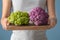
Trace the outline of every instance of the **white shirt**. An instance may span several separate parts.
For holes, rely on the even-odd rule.
[[[25,11],[29,11],[33,8],[38,6],[44,9],[45,9],[46,4],[46,0],[12,0],[13,6],[13,10],[15,11],[20,10]]]
[[[13,30],[12,37],[11,35],[11,40],[46,40],[46,38],[45,31],[37,30]],[[45,9],[46,4],[46,0],[12,0],[13,10],[14,11],[20,11],[18,10],[22,11],[26,11],[29,12],[32,8],[36,7],[40,7],[44,9]]]

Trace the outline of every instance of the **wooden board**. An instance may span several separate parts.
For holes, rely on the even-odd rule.
[[[13,25],[8,25],[6,30],[46,30],[50,29],[51,26],[49,25],[42,25],[38,26],[32,25],[27,25],[23,26],[25,25],[21,26],[17,26]],[[0,22],[1,22],[1,21],[0,20]]]
[[[50,29],[50,25],[46,25],[36,26],[32,25],[34,26],[30,25],[32,26],[20,26],[8,25],[7,30],[46,30]]]

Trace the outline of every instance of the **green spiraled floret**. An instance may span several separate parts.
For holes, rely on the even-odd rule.
[[[17,12],[12,12],[8,18],[8,21],[12,24],[17,25],[21,25],[26,24],[24,25],[29,24],[29,14],[27,12],[19,11],[15,11]]]

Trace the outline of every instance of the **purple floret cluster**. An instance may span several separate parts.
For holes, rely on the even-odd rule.
[[[37,8],[33,8],[29,13],[30,18],[30,22],[31,22],[36,25],[43,25],[48,24],[48,17],[49,17],[48,13],[45,12],[45,10],[39,7],[35,7]]]

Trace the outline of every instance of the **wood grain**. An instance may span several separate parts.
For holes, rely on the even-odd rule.
[[[46,30],[50,29],[50,25],[46,25],[36,26],[20,26],[8,25],[7,30]]]

